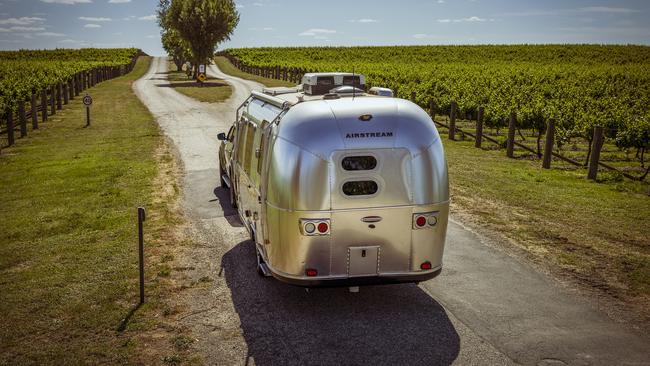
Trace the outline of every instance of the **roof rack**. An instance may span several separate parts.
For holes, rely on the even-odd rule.
[[[284,109],[288,108],[290,103],[289,102],[273,96],[255,91],[250,92],[255,98],[259,99],[276,106],[276,107]]]
[[[266,88],[262,89],[262,93],[270,95],[273,96],[285,94],[296,93],[302,91],[302,87],[301,86],[298,86],[294,87],[280,87]]]

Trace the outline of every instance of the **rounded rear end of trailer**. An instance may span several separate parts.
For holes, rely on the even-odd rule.
[[[361,96],[356,98],[337,98],[299,103],[290,108],[275,128],[268,155],[264,235],[265,260],[274,276],[286,282],[304,286],[351,285],[378,283],[416,282],[432,278],[440,272],[448,219],[448,182],[446,160],[438,133],[429,116],[417,105],[402,99]]]

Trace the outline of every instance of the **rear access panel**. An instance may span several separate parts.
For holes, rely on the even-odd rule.
[[[378,246],[367,246],[363,247],[348,247],[348,276],[369,276],[378,274],[379,248]]]

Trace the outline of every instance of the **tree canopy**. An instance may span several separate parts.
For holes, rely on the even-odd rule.
[[[186,60],[190,59],[195,66],[209,61],[219,43],[229,39],[239,21],[239,15],[233,0],[160,0],[158,8],[158,22],[162,29],[162,42],[165,49],[175,62],[179,61],[181,65]]]

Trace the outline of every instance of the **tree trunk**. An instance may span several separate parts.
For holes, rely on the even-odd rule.
[[[177,71],[182,71],[183,64],[183,60],[177,57],[175,57],[174,56],[173,61],[177,68]]]
[[[539,129],[537,137],[537,152],[538,158],[540,158],[542,157],[541,148],[541,143],[542,133],[543,133],[542,129]]]

